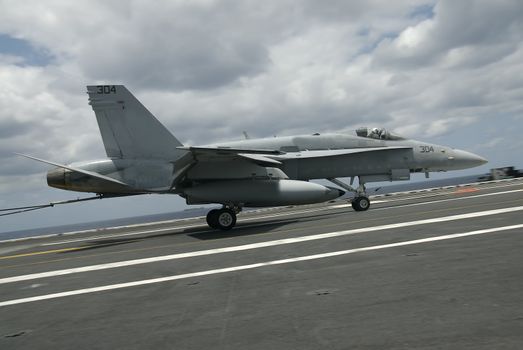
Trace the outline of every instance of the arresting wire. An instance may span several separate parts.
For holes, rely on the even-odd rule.
[[[98,199],[102,199],[106,197],[100,194],[92,197],[83,198],[79,198],[70,200],[51,202],[47,204],[35,205],[31,206],[17,207],[0,209],[0,216],[4,216],[22,213],[41,209],[53,207],[57,205],[69,204],[74,203],[93,200]]]

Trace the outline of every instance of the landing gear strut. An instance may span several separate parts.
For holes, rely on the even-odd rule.
[[[366,190],[364,182],[362,182],[360,176],[360,183],[357,189],[356,189],[351,186],[354,178],[352,178],[350,186],[347,184],[335,178],[328,178],[329,181],[339,186],[348,191],[356,194],[355,198],[353,198],[352,202],[352,206],[355,211],[367,211],[370,207],[370,201],[366,193]]]
[[[237,218],[235,215],[241,211],[241,207],[237,206],[225,206],[220,209],[214,209],[208,212],[206,219],[207,223],[211,228],[223,230],[229,230],[235,226]]]

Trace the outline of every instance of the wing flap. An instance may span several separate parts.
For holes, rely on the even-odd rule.
[[[262,149],[246,149],[223,147],[195,147],[191,146],[189,147],[176,147],[179,149],[189,151],[196,155],[236,155],[240,153],[245,154],[254,154],[277,155],[286,154],[278,150]]]
[[[264,165],[279,165],[283,164],[280,161],[273,159],[261,154],[254,154],[238,153],[238,157],[239,156],[248,160],[254,161],[256,163]]]

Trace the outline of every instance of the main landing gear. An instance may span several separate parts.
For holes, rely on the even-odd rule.
[[[241,212],[241,207],[233,206],[225,206],[220,209],[214,209],[208,212],[206,219],[207,223],[211,228],[223,230],[230,230],[235,226],[237,218],[237,213]]]
[[[354,192],[356,195],[351,202],[352,206],[355,211],[367,211],[370,207],[370,201],[366,193],[365,184],[360,179],[360,183],[357,189],[352,187],[353,177],[351,181],[351,185],[347,185],[347,184],[335,178],[328,178],[329,181],[337,185],[350,192]]]

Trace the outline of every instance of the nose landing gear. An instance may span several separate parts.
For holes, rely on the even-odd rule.
[[[360,183],[357,189],[352,187],[352,180],[351,182],[351,186],[335,178],[328,178],[327,180],[339,186],[348,191],[352,192],[356,194],[355,198],[352,201],[352,206],[355,211],[367,211],[370,207],[370,201],[366,193],[365,184],[360,179]]]
[[[361,196],[353,199],[351,204],[352,204],[353,209],[356,211],[365,211],[369,209],[370,205],[370,201],[367,197],[363,196]]]

